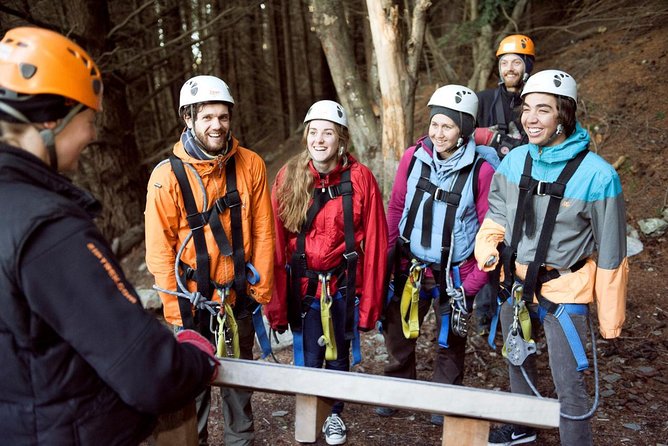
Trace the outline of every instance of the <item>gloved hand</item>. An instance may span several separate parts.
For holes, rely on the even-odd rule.
[[[492,138],[489,145],[497,150],[499,157],[502,158],[509,153],[509,151],[518,146],[522,144],[522,140],[514,138],[504,134],[497,132]]]
[[[200,334],[195,331],[190,329],[180,331],[176,334],[176,338],[179,343],[191,344],[206,354],[210,358],[210,363],[214,366],[214,370],[210,380],[212,383],[218,375],[219,362],[215,355],[214,346],[205,338]]]
[[[490,284],[486,284],[478,293],[475,297],[473,307],[478,324],[477,332],[481,334],[484,334],[489,332],[491,322],[497,311],[498,304],[497,299],[497,291]]]

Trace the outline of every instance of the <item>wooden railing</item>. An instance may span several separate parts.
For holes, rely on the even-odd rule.
[[[330,410],[329,401],[335,400],[441,414],[445,417],[442,440],[443,446],[487,446],[490,421],[526,425],[536,427],[558,427],[560,406],[558,401],[502,392],[374,375],[309,368],[264,362],[232,359],[221,359],[220,371],[213,385],[248,389],[263,392],[296,395],[295,424],[295,439],[300,442],[315,442],[320,432],[320,428]]]

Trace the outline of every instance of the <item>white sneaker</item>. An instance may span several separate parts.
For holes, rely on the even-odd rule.
[[[328,445],[341,445],[347,442],[347,429],[342,419],[336,414],[331,414],[326,420],[321,431],[325,434],[325,440]]]

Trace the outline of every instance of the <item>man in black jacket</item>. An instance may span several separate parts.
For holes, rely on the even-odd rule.
[[[528,141],[520,122],[519,107],[521,103],[520,94],[525,81],[529,76],[533,68],[535,53],[534,45],[531,39],[524,35],[510,35],[501,41],[496,53],[500,80],[497,87],[477,92],[479,103],[477,121],[476,142],[496,148],[501,159],[513,148]]]
[[[93,217],[99,213],[100,205],[89,193],[75,186],[59,172],[75,170],[81,152],[96,136],[94,120],[102,104],[102,84],[99,69],[83,49],[62,35],[39,28],[16,28],[9,31],[0,43],[0,202],[4,206],[0,216],[0,368],[0,443],[15,445],[137,445],[151,433],[159,413],[176,410],[189,402],[216,377],[218,363],[208,342],[194,331],[185,331],[176,338],[140,305],[138,296],[125,277],[108,244],[94,224]]]

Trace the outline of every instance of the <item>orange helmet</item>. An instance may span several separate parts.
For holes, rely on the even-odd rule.
[[[497,58],[505,54],[518,54],[527,55],[535,59],[535,50],[533,41],[528,36],[517,34],[505,37],[500,43],[496,55]]]
[[[81,47],[62,35],[49,30],[33,27],[20,27],[9,30],[0,43],[0,94],[38,95],[45,94],[62,96],[97,111],[102,110],[102,92],[103,88],[100,71],[89,55]]]

